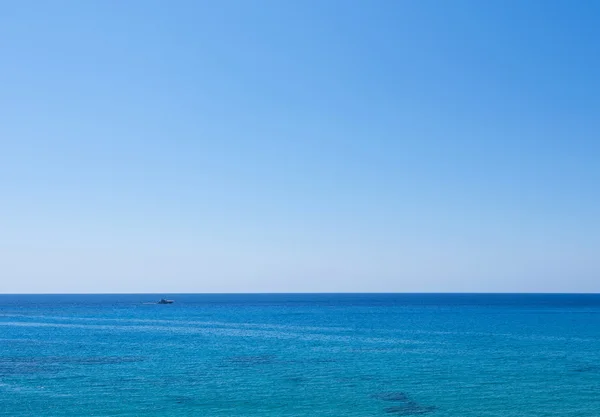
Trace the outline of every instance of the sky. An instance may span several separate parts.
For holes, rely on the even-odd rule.
[[[215,292],[600,292],[600,3],[593,1],[429,1],[310,1],[43,1],[11,0],[0,2],[0,293]]]

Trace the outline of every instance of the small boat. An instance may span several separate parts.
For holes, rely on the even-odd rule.
[[[162,298],[161,300],[156,303],[159,304],[170,304],[174,303],[174,300],[170,300]]]

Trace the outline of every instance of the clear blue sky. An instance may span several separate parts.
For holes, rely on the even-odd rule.
[[[186,1],[18,1],[0,3],[0,292],[86,292],[501,291],[600,292],[600,3],[595,1]]]

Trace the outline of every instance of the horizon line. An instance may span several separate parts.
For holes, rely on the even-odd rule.
[[[420,292],[361,292],[356,291],[338,292],[170,292],[167,291],[163,292],[91,292],[87,293],[81,292],[40,292],[18,293],[8,293],[0,292],[0,296],[7,295],[162,295],[168,294],[175,295],[600,295],[600,292],[512,292],[508,291],[504,292],[479,292],[475,291],[455,292],[436,292],[432,291]]]

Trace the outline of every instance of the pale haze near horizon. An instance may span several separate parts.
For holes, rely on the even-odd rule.
[[[184,292],[600,292],[600,163],[600,80],[600,8],[595,2],[403,2],[389,1],[365,2],[71,2],[3,2],[0,14],[0,81],[0,293]]]

